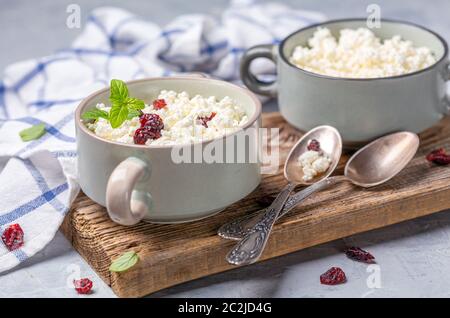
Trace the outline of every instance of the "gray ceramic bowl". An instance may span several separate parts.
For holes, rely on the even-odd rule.
[[[83,112],[94,107],[99,101],[108,105],[109,88],[105,88],[84,99],[76,110],[76,124],[79,180],[83,192],[93,200],[101,205],[106,206],[111,218],[116,222],[125,225],[131,225],[143,220],[160,223],[171,223],[191,221],[212,215],[244,197],[254,190],[260,184],[260,162],[226,163],[215,162],[211,163],[177,163],[172,160],[172,146],[145,146],[108,141],[100,138],[86,128],[80,117]],[[132,81],[127,83],[131,96],[150,102],[156,98],[160,90],[186,91],[192,95],[197,94],[221,98],[228,96],[234,99],[243,106],[249,117],[248,123],[237,132],[212,141],[186,145],[194,153],[193,146],[205,147],[213,142],[226,141],[240,133],[248,133],[255,143],[245,151],[259,158],[259,132],[261,112],[261,105],[257,98],[248,90],[226,82],[204,78],[173,77],[171,78],[155,78]]]
[[[366,27],[366,19],[348,19],[331,21],[304,28],[290,35],[279,45],[263,45],[250,48],[245,54],[241,63],[241,76],[244,82],[253,92],[270,96],[278,96],[280,112],[289,123],[303,131],[307,131],[316,126],[327,124],[335,127],[340,131],[346,147],[357,147],[382,135],[401,130],[405,130],[418,133],[430,127],[449,113],[450,99],[446,92],[447,88],[446,83],[450,78],[448,55],[448,45],[442,37],[423,27],[409,23],[387,20],[382,20],[380,29],[372,29],[377,36],[384,39],[397,35],[413,42],[415,46],[427,46],[434,52],[437,62],[432,66],[420,71],[400,76],[370,79],[357,79],[339,78],[315,74],[299,68],[290,63],[289,58],[297,45],[306,46],[308,40],[319,26],[329,28],[335,36],[339,36],[339,31],[344,28]],[[261,57],[271,59],[277,64],[278,78],[276,82],[268,83],[259,80],[248,70],[253,59]]]

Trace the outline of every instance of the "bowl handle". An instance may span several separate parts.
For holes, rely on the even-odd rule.
[[[244,83],[249,89],[255,93],[267,96],[274,97],[277,95],[276,81],[270,82],[265,82],[258,79],[250,70],[250,66],[253,60],[257,58],[266,58],[272,60],[276,65],[277,61],[277,55],[276,50],[277,46],[273,45],[259,45],[248,49],[244,54],[241,60],[240,67],[240,72],[241,78]]]
[[[132,225],[136,224],[149,214],[152,206],[152,199],[150,193],[134,189],[139,182],[150,177],[150,168],[147,163],[135,157],[129,157],[120,163],[114,170],[108,180],[106,192],[106,205],[109,216],[115,222],[122,225]]]

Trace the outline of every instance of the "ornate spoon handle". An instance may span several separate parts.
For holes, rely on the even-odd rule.
[[[218,235],[226,239],[239,240],[243,238],[261,219],[268,208],[264,209],[237,219],[225,224],[219,228]],[[312,194],[346,179],[342,176],[337,176],[324,179],[294,194],[287,200],[285,205],[278,217],[277,220],[289,212],[302,201]]]
[[[236,265],[246,265],[257,261],[261,255],[267,242],[271,229],[287,200],[290,194],[295,187],[295,184],[289,183],[280,193],[273,202],[266,210],[262,217],[250,231],[246,235],[228,254],[226,258],[229,263]]]

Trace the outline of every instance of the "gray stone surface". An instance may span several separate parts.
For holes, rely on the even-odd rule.
[[[179,285],[151,295],[151,297],[370,297],[450,297],[448,283],[450,279],[450,211],[358,235],[305,250],[248,267],[242,268]],[[219,14],[229,1],[194,0],[190,1],[178,0],[151,1],[121,0],[43,0],[37,1],[15,0],[0,0],[0,33],[3,45],[0,51],[0,70],[15,61],[47,54],[69,45],[79,31],[65,28],[66,6],[70,3],[77,3],[82,7],[83,20],[93,8],[103,5],[122,6],[162,25],[179,14],[200,12]],[[71,247],[59,232],[54,240],[40,253],[15,270],[0,275],[0,297],[79,297],[70,286],[72,271],[80,271],[81,275],[93,279],[96,293],[88,297],[114,297],[113,293]],[[367,4],[377,3],[381,6],[383,17],[403,19],[425,25],[442,34],[446,39],[450,40],[450,0],[373,1],[345,0],[290,0],[285,2],[299,8],[322,11],[330,18],[364,16]],[[369,268],[364,264],[353,262],[345,258],[341,251],[346,244],[360,246],[369,250],[376,256],[380,268]],[[328,287],[319,284],[319,275],[332,266],[340,266],[347,272],[348,283],[340,286]],[[370,288],[371,273],[366,270],[374,270],[380,273],[381,288]],[[273,103],[266,110],[273,110],[277,106]]]

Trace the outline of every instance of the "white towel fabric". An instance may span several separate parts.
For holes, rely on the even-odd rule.
[[[146,77],[167,76],[182,72],[205,72],[222,79],[230,81],[238,80],[239,59],[245,49],[258,44],[277,43],[287,35],[299,28],[325,19],[321,14],[296,10],[277,3],[258,4],[253,1],[234,1],[218,20],[210,16],[197,14],[180,16],[163,28],[121,9],[109,7],[99,8],[92,12],[81,35],[75,40],[71,48],[59,51],[50,56],[17,63],[8,67],[0,84],[0,235],[10,224],[19,223],[25,234],[25,245],[11,253],[0,241],[0,272],[10,269],[32,256],[52,240],[71,204],[79,192],[76,167],[76,144],[73,119],[73,112],[80,100],[89,94],[108,85],[111,78],[128,80]],[[21,141],[19,131],[39,123],[45,123],[47,132],[39,139],[28,142]],[[274,74],[272,63],[259,63],[256,72],[263,74]]]

